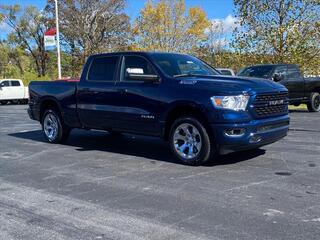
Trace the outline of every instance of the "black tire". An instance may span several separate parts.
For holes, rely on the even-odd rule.
[[[320,112],[320,93],[314,92],[312,92],[310,96],[310,101],[307,105],[307,107],[310,113],[311,112]]]
[[[62,143],[66,141],[69,136],[71,129],[63,123],[61,116],[57,110],[53,109],[49,109],[44,112],[41,123],[42,123],[42,128],[45,136],[48,141],[48,142],[56,144],[57,143]],[[49,134],[48,126],[49,126],[47,121],[48,121],[49,116],[51,119],[55,119],[55,124],[51,125],[52,126],[56,127],[56,132],[52,136]]]
[[[7,105],[8,103],[8,101],[4,100],[5,101],[1,101],[0,103],[3,105]]]
[[[171,128],[169,136],[170,147],[174,155],[178,159],[184,164],[195,166],[201,165],[208,161],[213,159],[216,154],[216,148],[212,136],[210,136],[208,131],[203,123],[197,119],[193,117],[182,117],[174,121]],[[199,151],[195,147],[198,142],[199,145],[199,137],[192,137],[194,142],[190,144],[188,143],[194,153],[187,157],[186,151],[187,150],[189,154],[189,147],[185,147],[187,141],[192,141],[189,137],[185,137],[189,139],[184,142],[184,140],[176,139],[175,134],[181,135],[182,137],[184,130],[184,126],[190,127],[190,125],[198,130],[196,131],[192,130],[193,133],[200,136],[201,147]],[[191,155],[196,154],[195,157]],[[179,141],[183,141],[180,144]],[[182,156],[184,153],[186,156]],[[177,149],[179,147],[180,151]],[[182,151],[180,150],[186,148]]]

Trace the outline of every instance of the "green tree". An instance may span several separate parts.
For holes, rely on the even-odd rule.
[[[270,61],[276,63],[284,62],[291,63],[296,63],[305,69],[319,69],[320,41],[320,0],[253,0],[249,1],[245,0],[234,0],[236,10],[240,25],[235,32],[235,37],[234,46],[241,54],[252,54],[256,56],[264,55],[269,57],[259,61]]]
[[[23,9],[18,5],[0,5],[0,12],[1,18],[12,30],[8,37],[8,41],[12,44],[14,44],[19,48],[26,49],[32,58],[38,76],[45,76],[48,65],[49,59],[44,47],[44,34],[45,30],[49,27],[48,22],[46,16],[41,13],[37,8],[33,6],[29,6]]]
[[[190,52],[193,50],[206,39],[205,31],[210,23],[207,18],[206,14],[200,7],[192,7],[187,10],[184,0],[161,0],[156,3],[150,0],[141,11],[140,15],[135,22],[134,28],[134,32],[136,35],[136,49],[147,50],[173,51],[178,52]]]
[[[69,69],[65,69],[74,76],[79,74],[83,64],[88,56],[95,53],[123,50],[125,49],[128,43],[130,35],[130,25],[129,18],[124,12],[126,0],[59,0],[58,2],[61,40],[63,49],[70,57],[68,57],[70,61]],[[54,1],[49,0],[48,4],[45,9],[53,18],[55,14]]]

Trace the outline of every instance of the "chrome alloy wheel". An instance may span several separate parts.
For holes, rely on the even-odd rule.
[[[175,151],[177,152],[179,156],[186,159],[190,159],[195,157],[199,155],[200,152],[202,147],[202,143],[201,136],[198,130],[194,125],[187,123],[183,123],[176,128],[173,138]]]
[[[46,135],[50,142],[56,139],[58,135],[59,128],[58,125],[58,121],[55,115],[51,113],[48,113],[45,117],[43,124],[44,131]]]

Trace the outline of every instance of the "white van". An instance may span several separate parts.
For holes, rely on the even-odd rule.
[[[28,101],[29,96],[28,87],[25,87],[21,79],[3,79],[1,80],[0,81],[0,103],[3,104],[7,104],[8,102],[17,103],[27,103]]]

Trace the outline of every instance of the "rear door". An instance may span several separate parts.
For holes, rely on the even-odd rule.
[[[77,95],[77,105],[79,117],[82,123],[85,127],[99,129],[107,129],[116,127],[117,122],[114,116],[114,112],[116,112],[117,108],[115,100],[117,91],[115,87],[116,78],[118,78],[119,56],[102,55],[91,58],[86,76],[82,76],[80,83],[78,84]]]
[[[153,135],[157,135],[160,133],[159,124],[159,108],[160,104],[159,99],[161,88],[160,80],[156,82],[145,82],[138,79],[134,80],[129,78],[128,74],[130,71],[137,74],[158,75],[155,69],[148,59],[139,55],[124,55],[122,61],[120,80],[116,85],[118,91],[117,100],[118,111],[117,115],[119,127],[125,131],[143,133]]]
[[[20,82],[21,81],[15,80],[11,80],[11,91],[13,99],[23,99],[25,94],[24,93],[25,89],[24,88]]]

